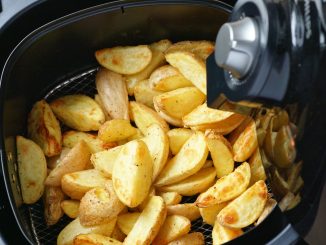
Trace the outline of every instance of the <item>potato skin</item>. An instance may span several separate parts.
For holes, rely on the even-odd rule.
[[[46,222],[48,226],[56,224],[63,215],[63,211],[61,208],[61,203],[64,199],[64,194],[61,189],[62,188],[56,187],[46,186],[44,194],[44,214]]]

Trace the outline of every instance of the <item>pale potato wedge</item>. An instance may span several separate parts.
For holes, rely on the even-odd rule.
[[[123,146],[117,158],[113,167],[112,177],[114,189],[117,194],[119,198],[123,203],[129,207],[135,207],[139,205],[147,196],[149,192],[152,182],[153,172],[153,161],[149,152],[148,148],[144,142],[140,140],[132,141]]]
[[[151,124],[153,125],[149,126],[146,132],[145,137],[141,140],[146,144],[153,161],[153,174],[152,181],[154,181],[160,172],[161,172],[165,165],[167,161],[169,153],[169,142],[167,136],[161,126],[157,124]]]
[[[187,115],[182,118],[183,122],[186,127],[189,127],[195,130],[199,130],[214,129],[218,133],[222,133],[229,132],[230,128],[233,130],[235,128],[244,120],[245,116],[232,112],[225,111],[209,108],[207,107],[206,102],[195,109]]]
[[[274,162],[274,154],[275,156],[274,149],[275,143],[277,135],[277,132],[273,132],[272,130],[274,118],[272,118],[269,125],[267,129],[266,135],[264,141],[263,148],[266,155],[270,161]]]
[[[100,126],[105,120],[105,116],[102,110],[98,104],[91,98],[85,95],[77,94],[72,95],[67,95],[54,100],[50,104],[52,110],[57,118],[63,123],[69,127],[76,130],[81,131],[87,131],[98,130]]]
[[[180,203],[182,199],[182,196],[176,192],[162,192],[158,194],[160,195],[158,196],[161,196],[165,202],[165,203],[167,206],[171,205],[175,205]]]
[[[45,188],[43,200],[44,202],[44,217],[47,225],[50,226],[56,224],[63,215],[63,212],[60,205],[64,198],[64,194],[61,189],[62,188],[56,187],[46,186]]]
[[[206,60],[209,55],[214,51],[215,47],[214,43],[210,41],[203,40],[201,41],[183,41],[175,43],[169,47],[166,51],[166,53],[168,53],[178,51],[187,51],[193,53],[197,56],[203,60]]]
[[[152,58],[148,66],[138,73],[131,75],[126,76],[126,81],[128,92],[130,96],[134,95],[134,88],[138,82],[149,78],[152,72],[158,67],[165,64],[166,63],[165,58],[165,56],[163,52],[172,44],[169,40],[165,39],[160,41],[153,43],[149,46],[152,52]]]
[[[88,169],[90,170],[86,170],[74,172],[67,174],[64,175],[61,180],[61,186],[64,193],[73,199],[75,199],[79,200],[83,197],[86,192],[94,188],[99,187],[103,187],[107,181],[107,177],[106,179],[100,172],[95,169]]]
[[[121,242],[110,237],[98,234],[81,234],[77,236],[76,236],[73,241],[73,245],[122,245],[122,243]]]
[[[287,209],[293,201],[295,199],[295,195],[291,192],[289,192],[279,201],[278,205],[279,207],[283,212],[287,210]]]
[[[200,216],[199,208],[193,203],[185,203],[181,204],[171,205],[167,206],[167,215],[178,215],[183,216],[187,218],[191,221],[193,221],[199,218]]]
[[[217,177],[220,178],[232,172],[234,168],[233,151],[232,147],[228,141],[221,135],[217,133],[213,130],[206,130],[205,134],[206,140],[207,145],[211,155],[216,171]]]
[[[191,137],[194,132],[194,131],[184,128],[174,128],[167,132],[167,137],[168,135],[170,149],[173,155],[176,155],[180,150],[186,141]]]
[[[272,212],[274,208],[277,204],[276,200],[272,198],[269,198],[267,201],[263,210],[255,224],[255,226],[259,225],[264,219],[268,217],[268,215]]]
[[[36,203],[42,195],[44,191],[44,184],[47,174],[47,168],[46,159],[42,150],[38,145],[31,140],[25,138],[21,136],[17,136],[16,139],[17,153],[18,169],[20,184],[21,191],[23,200],[24,203],[29,204]]]
[[[161,111],[170,116],[177,119],[182,119],[182,117],[188,114],[193,110],[200,105],[205,101],[206,97],[200,90],[195,87],[184,87],[186,88],[181,88],[168,92],[166,92],[153,98],[154,106],[157,111]]]
[[[95,56],[98,62],[104,67],[110,70],[120,74],[128,75],[137,73],[143,70],[147,66],[148,66],[152,58],[152,52],[148,45],[140,45],[136,46],[131,46],[107,48],[99,50],[95,52]]]
[[[62,160],[50,173],[47,177],[45,183],[46,185],[53,186],[60,186],[61,184],[61,178],[66,174],[74,172],[83,170],[87,168],[89,164],[91,153],[89,148],[83,139],[72,148]]]
[[[129,120],[121,119],[112,119],[112,120],[105,122],[99,129],[98,134],[98,138],[103,141],[106,142],[113,142],[126,139],[137,133],[137,130],[131,125]]]
[[[64,213],[69,217],[73,219],[77,218],[79,214],[79,208],[80,202],[76,200],[63,200],[61,203],[61,207]]]
[[[118,216],[117,223],[118,226],[122,232],[126,235],[130,234],[129,233],[132,229],[139,217],[141,213],[139,212],[134,212],[132,213],[126,213]]]
[[[208,155],[208,151],[207,147],[203,133],[199,132],[195,132],[187,141],[183,146],[177,155],[172,158],[166,165],[159,175],[155,184],[158,187],[166,185],[175,183],[179,181],[183,180],[199,171],[204,164]]]
[[[112,238],[117,240],[121,242],[123,242],[126,237],[126,236],[120,229],[117,224],[116,225],[111,235]]]
[[[100,98],[106,111],[110,116],[111,118],[116,119],[122,119],[129,120],[129,108],[128,110],[129,103],[127,90],[125,81],[123,77],[119,74],[110,71],[106,69],[101,69],[97,72],[96,79],[96,87]]]
[[[100,171],[104,176],[111,178],[114,164],[123,146],[118,146],[111,149],[99,152],[96,153],[91,155],[91,162],[96,170]]]
[[[249,164],[246,162],[244,162],[231,173],[217,180],[216,183],[205,192],[200,195],[199,196],[196,201],[196,205],[199,207],[207,207],[234,199],[235,198],[245,191],[249,184],[250,178],[251,177]]]
[[[99,95],[100,94],[95,94],[94,97],[94,99],[98,104],[101,108],[105,116],[105,121],[111,120],[112,119],[110,115],[106,109],[102,100]]]
[[[149,79],[149,86],[156,91],[167,92],[180,88],[189,87],[193,86],[193,84],[180,73],[177,69],[172,66],[168,65],[167,65],[160,67],[154,71],[151,75]]]
[[[165,221],[154,240],[152,244],[154,245],[167,244],[172,241],[181,237],[189,232],[191,227],[191,222],[185,217],[178,215],[172,215],[167,217]]]
[[[47,158],[47,165],[48,169],[52,170],[53,169],[61,162],[64,157],[68,154],[71,149],[72,148],[64,147],[63,147],[61,151],[60,155],[52,156],[54,157]]]
[[[151,197],[156,195],[156,191],[154,187],[151,187],[151,188],[148,195],[141,204],[138,205],[137,208],[138,211],[143,211],[145,208],[148,202],[151,198]]]
[[[288,184],[277,169],[276,168],[271,170],[271,187],[273,194],[277,197],[275,198],[280,199],[283,198],[289,191],[290,193],[290,188]]]
[[[120,145],[123,145],[129,142],[134,140],[138,140],[144,138],[144,136],[142,132],[137,128],[136,129],[136,134],[133,135],[123,140],[118,141],[119,146]]]
[[[144,134],[146,134],[146,132],[149,126],[154,123],[159,124],[166,133],[169,129],[169,125],[157,114],[157,112],[146,106],[142,104],[135,102],[130,102],[130,108],[132,116],[139,130]]]
[[[73,245],[73,241],[76,236],[82,234],[97,234],[106,236],[110,236],[111,235],[116,223],[117,218],[111,219],[108,223],[96,226],[94,226],[86,227],[80,224],[79,218],[76,218],[76,219],[72,221],[66,226],[62,229],[57,238],[57,245]]]
[[[168,245],[204,245],[205,243],[204,239],[204,235],[200,232],[194,232],[185,235],[168,243]]]
[[[301,201],[301,196],[299,192],[292,200],[288,206],[287,205],[286,211],[290,210],[296,207]]]
[[[258,219],[262,212],[264,208],[267,201],[268,196],[268,192],[267,187],[264,181],[260,180],[255,183],[254,185],[249,188],[238,197],[229,203],[226,207],[221,210],[217,216],[217,221],[222,225],[231,228],[236,229],[243,228],[251,224]]]
[[[212,235],[213,241],[213,245],[218,245],[223,244],[232,240],[242,235],[243,233],[244,232],[240,229],[231,229],[223,226],[219,224],[220,223],[216,221],[213,228]]]
[[[166,218],[166,207],[164,202],[162,198],[157,196],[152,196],[147,205],[137,220],[135,224],[124,241],[124,245],[132,245],[136,244],[140,245],[151,244],[154,239],[157,235]]]
[[[265,181],[267,177],[266,176],[265,170],[262,162],[262,158],[261,157],[259,148],[257,146],[257,148],[250,158],[248,162],[250,166],[251,172],[251,177],[249,186],[250,186],[255,183],[259,180],[261,180]]]
[[[119,199],[116,194],[113,188],[112,181],[108,180],[103,187],[97,187],[87,192],[80,201],[79,214],[80,223],[85,226],[92,226],[101,224],[106,223],[113,218],[117,217],[122,210],[125,206]]]
[[[291,191],[295,193],[294,191],[296,184],[296,183],[298,180],[299,175],[300,177],[300,173],[302,169],[303,163],[301,160],[300,162],[293,164],[292,164],[291,168],[288,169],[287,174],[287,182],[289,187]]]
[[[178,69],[184,77],[193,83],[202,93],[206,94],[206,66],[204,61],[196,56],[192,53],[185,51],[173,51],[166,53],[165,57],[169,64]]]
[[[184,196],[192,196],[205,191],[215,183],[216,171],[214,167],[208,167],[210,168],[201,169],[200,171],[193,175],[179,182],[173,184],[160,187],[158,188],[162,191],[168,192],[168,191],[172,192],[176,192]]]
[[[209,207],[203,208],[199,208],[200,214],[204,222],[212,226],[214,226],[214,225],[216,218],[217,214],[230,202],[222,202],[224,203],[216,204],[214,205]]]
[[[62,143],[64,147],[73,148],[80,140],[84,140],[85,142],[88,146],[91,151],[91,153],[95,153],[97,152],[106,150],[116,146],[116,143],[112,142],[105,142],[100,139],[95,135],[88,133],[84,132],[72,131],[66,131],[63,135],[63,141]]]
[[[134,94],[135,100],[139,103],[141,103],[153,109],[154,109],[154,105],[153,100],[154,97],[159,95],[163,93],[158,91],[157,91],[151,88],[149,84],[149,80],[147,78],[146,80],[140,81],[137,83],[134,89]]]
[[[61,129],[58,121],[52,111],[48,103],[44,100],[40,100],[34,104],[32,109],[29,114],[28,118],[27,129],[29,138],[39,145],[42,149],[45,155],[48,157],[54,156],[60,154],[61,150],[61,139],[62,141]]]
[[[164,111],[160,110],[159,108],[155,106],[155,102],[154,104],[154,107],[160,117],[165,121],[174,126],[179,127],[183,127],[184,125],[183,126],[183,121],[181,119],[175,118],[171,116]]]

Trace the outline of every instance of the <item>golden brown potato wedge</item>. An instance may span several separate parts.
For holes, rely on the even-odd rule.
[[[229,203],[226,207],[221,210],[217,216],[217,221],[222,225],[231,228],[236,229],[243,228],[251,224],[258,219],[262,212],[264,208],[267,201],[268,196],[268,192],[267,187],[264,181],[260,180],[255,183],[254,185],[249,188],[238,197]]]
[[[166,53],[165,57],[169,64],[178,69],[184,77],[193,83],[193,85],[197,87],[202,93],[206,94],[206,66],[204,61],[192,53],[191,52],[183,51],[171,51],[167,53]]]
[[[132,117],[134,120],[137,126],[143,134],[146,134],[147,129],[151,124],[155,123],[160,125],[165,132],[166,132],[170,129],[169,128],[168,124],[157,114],[157,112],[146,106],[142,104],[135,102],[130,102],[130,106]]]
[[[86,192],[94,188],[99,187],[103,187],[107,180],[100,172],[95,169],[88,169],[90,170],[86,170],[74,172],[67,174],[64,175],[61,180],[61,185],[63,192],[73,199],[75,199],[79,200],[83,197]]]
[[[196,201],[196,205],[199,207],[207,207],[234,199],[235,198],[245,191],[249,184],[250,178],[251,177],[249,164],[246,162],[244,162],[231,173],[217,180],[214,186],[211,187],[205,192],[200,195],[199,196]]]
[[[122,119],[129,120],[128,95],[126,85],[123,77],[119,74],[110,71],[106,69],[101,69],[97,72],[96,79],[96,87],[100,98],[107,113],[114,119]]]
[[[60,186],[61,184],[61,178],[66,174],[86,169],[89,164],[91,152],[85,141],[82,140],[74,146],[67,154],[62,160],[50,173],[46,179],[45,184],[51,186]]]
[[[177,155],[172,158],[166,165],[159,175],[155,184],[158,187],[178,182],[194,174],[199,171],[204,164],[208,155],[208,151],[207,147],[203,133],[199,132],[195,132],[187,141],[183,146]]]
[[[272,198],[269,198],[266,203],[264,208],[261,214],[255,224],[256,226],[260,224],[272,211],[277,204],[276,200]]]
[[[52,111],[51,108],[45,100],[40,100],[34,104],[32,109],[30,113],[29,113],[27,126],[28,134],[29,138],[31,139],[41,147],[44,153],[48,157],[58,155],[61,151],[61,138],[62,140],[61,129],[59,123]]]
[[[199,208],[193,203],[185,203],[181,204],[171,205],[167,206],[167,215],[178,215],[183,216],[187,218],[191,221],[193,221],[199,218],[200,216]]]
[[[105,116],[105,121],[111,120],[112,119],[110,115],[106,109],[102,100],[99,95],[100,94],[95,94],[94,99],[98,104],[101,108]]]
[[[177,69],[172,66],[168,65],[167,65],[160,67],[154,71],[151,75],[149,79],[149,83],[150,87],[157,91],[168,92],[179,88],[190,87],[194,85],[180,73]]]
[[[181,237],[189,232],[191,227],[191,222],[185,217],[178,215],[172,215],[167,217],[165,221],[154,240],[152,244],[154,245],[167,244],[172,241]]]
[[[115,192],[113,188],[112,181],[108,180],[103,187],[97,187],[87,192],[80,201],[79,214],[80,223],[85,226],[92,226],[101,224],[106,223],[113,218],[118,216],[118,215],[122,210],[124,208],[124,204],[120,201]]]
[[[141,103],[153,109],[154,109],[154,105],[153,100],[154,97],[159,95],[163,93],[158,91],[157,91],[151,88],[149,84],[149,80],[147,79],[148,80],[139,81],[134,88],[134,92],[135,100],[139,103]]]
[[[168,243],[168,245],[204,245],[205,243],[204,239],[204,235],[200,232],[194,232],[185,235]]]
[[[114,189],[117,194],[119,198],[123,203],[129,207],[135,207],[139,205],[147,196],[149,192],[152,182],[153,170],[153,161],[146,145],[143,141],[139,140],[135,141],[132,141],[123,146],[119,154],[113,167],[112,177]]]
[[[243,231],[240,229],[231,229],[223,226],[219,224],[220,223],[216,221],[213,228],[212,235],[213,241],[213,245],[218,245],[223,244],[236,238],[243,234]]]
[[[56,224],[63,215],[63,212],[60,205],[64,198],[64,194],[61,189],[62,188],[56,187],[46,186],[45,188],[43,200],[44,202],[44,217],[47,225],[50,226]]]
[[[46,159],[42,150],[38,145],[31,140],[25,138],[21,136],[17,136],[16,139],[17,153],[18,167],[20,186],[22,194],[23,202],[27,204],[31,204],[36,202],[42,195],[44,191],[44,184],[47,174],[47,170]]]
[[[122,245],[122,243],[121,242],[110,237],[98,234],[81,234],[77,236],[76,236],[73,241],[73,245]]]
[[[126,237],[126,236],[120,229],[117,224],[116,225],[111,235],[112,238],[117,240],[121,242],[123,242]]]
[[[167,206],[171,205],[175,205],[180,203],[182,199],[182,196],[176,192],[160,192],[162,193],[158,193],[160,194],[158,195],[162,197],[164,201]]]
[[[184,128],[174,128],[167,132],[167,137],[168,135],[170,149],[173,155],[176,155],[180,150],[186,141],[191,137],[194,132],[194,131]]]
[[[130,234],[129,233],[132,229],[139,217],[141,213],[139,212],[134,212],[132,213],[126,213],[118,216],[117,223],[118,226],[122,232],[126,235]]]
[[[121,119],[112,119],[112,120],[105,122],[99,129],[98,134],[98,138],[103,141],[106,142],[113,142],[126,139],[137,133],[137,130],[131,125],[129,120]]]
[[[106,236],[110,236],[115,226],[116,221],[116,217],[108,222],[108,223],[96,226],[85,227],[80,224],[79,218],[76,218],[76,219],[72,221],[63,229],[62,229],[57,238],[57,245],[73,245],[73,241],[76,236],[82,234],[97,234]]]
[[[234,168],[233,151],[233,150],[229,142],[221,135],[217,133],[213,130],[206,130],[205,134],[206,142],[212,158],[216,171],[217,177],[220,178],[232,172]]]
[[[98,130],[100,126],[105,120],[105,116],[102,110],[98,104],[91,98],[85,95],[76,94],[74,95],[67,95],[59,98],[55,100],[50,103],[51,108],[54,113],[59,120],[69,127],[81,131],[87,131]]]
[[[47,165],[48,169],[52,170],[53,169],[57,166],[68,153],[71,149],[72,148],[63,147],[61,151],[60,155],[52,156],[54,157],[47,158]]]
[[[180,195],[187,196],[192,196],[205,191],[214,184],[216,175],[216,171],[214,167],[208,167],[210,168],[201,169],[200,171],[193,175],[179,182],[173,184],[160,187],[158,188],[162,191],[168,192],[169,191],[173,191],[179,193]]]
[[[263,165],[262,160],[260,153],[260,150],[257,146],[257,148],[253,154],[250,158],[248,162],[250,166],[251,173],[250,186],[255,183],[259,180],[261,180],[265,181],[266,179],[266,175],[265,170]]]
[[[79,208],[80,202],[76,200],[63,200],[61,203],[61,207],[64,213],[69,217],[73,219],[77,218],[79,214]]]
[[[124,241],[124,245],[131,245],[138,244],[140,245],[151,244],[154,239],[157,235],[166,218],[166,209],[165,204],[162,198],[157,196],[153,196],[149,201],[130,232]]]
[[[218,214],[229,202],[222,202],[224,203],[216,204],[214,205],[209,207],[203,208],[199,208],[200,214],[204,222],[210,225],[214,226],[215,221]]]
[[[95,51],[95,56],[98,62],[104,67],[110,70],[124,75],[133,74],[137,73],[143,70],[150,62],[152,58],[152,52],[150,48],[146,45],[140,45],[136,46],[131,46],[107,48],[101,50]]]
[[[206,97],[200,90],[195,87],[184,87],[186,88],[181,88],[168,92],[162,94],[154,97],[153,102],[154,102],[154,106],[157,111],[161,111],[170,116],[177,119],[182,119],[182,117],[188,114],[193,110],[204,102]]]

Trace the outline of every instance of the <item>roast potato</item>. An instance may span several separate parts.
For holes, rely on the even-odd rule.
[[[222,202],[224,203],[216,204],[214,205],[209,207],[203,208],[199,208],[200,214],[204,222],[212,226],[214,226],[215,221],[218,214],[229,202]]]
[[[44,215],[46,223],[49,226],[56,224],[63,215],[63,211],[61,208],[61,200],[62,202],[64,198],[64,194],[62,191],[60,187],[58,187],[46,186],[45,188],[43,202],[44,200]]]
[[[183,216],[187,218],[191,221],[193,221],[199,218],[200,216],[199,208],[193,203],[185,203],[181,204],[171,205],[167,206],[167,215],[178,215]]]
[[[265,171],[262,161],[259,148],[258,147],[250,158],[248,162],[250,166],[251,173],[250,186],[255,183],[259,180],[263,180],[265,181],[267,177]]]
[[[194,132],[192,130],[184,128],[174,128],[167,132],[167,137],[168,135],[170,149],[173,155],[176,155],[180,150],[184,144],[191,136]]]
[[[73,241],[73,245],[122,245],[122,243],[121,242],[110,237],[98,234],[81,234],[77,236],[76,236]]]
[[[135,100],[139,103],[141,103],[153,109],[154,109],[154,107],[153,98],[158,95],[162,94],[162,92],[157,91],[151,88],[149,84],[149,80],[147,78],[146,80],[140,81],[135,85],[134,90],[134,94]]]
[[[117,220],[117,224],[121,231],[126,235],[130,234],[129,233],[132,229],[139,217],[141,213],[139,212],[134,212],[132,213],[127,213],[119,215]]]
[[[112,120],[105,122],[99,129],[98,134],[98,138],[105,142],[113,142],[126,139],[137,133],[137,129],[133,127],[128,120],[122,119],[112,119]]]
[[[80,202],[76,200],[63,200],[60,205],[64,213],[69,217],[73,219],[77,218],[79,214],[79,208]]]
[[[213,228],[212,235],[213,241],[213,245],[218,245],[223,244],[236,238],[243,234],[243,231],[240,229],[231,229],[227,227],[225,227],[219,224],[220,223],[216,221]]]

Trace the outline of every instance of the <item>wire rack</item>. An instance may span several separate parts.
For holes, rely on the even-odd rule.
[[[81,73],[65,79],[63,81],[59,81],[58,85],[55,86],[51,89],[45,93],[44,99],[48,101],[48,102],[65,95],[74,94],[85,94],[93,97],[96,93],[95,80],[96,73],[99,68],[91,68]],[[28,205],[28,211],[30,219],[33,235],[34,233],[36,244],[56,244],[56,240],[58,235],[63,228],[72,220],[66,216],[62,217],[58,223],[52,226],[47,226],[45,222],[44,215],[44,209],[43,204],[41,199],[40,201],[32,205]],[[205,244],[210,245],[212,244],[212,226],[205,224],[201,218],[192,222],[191,231],[195,231],[200,232],[204,235],[205,239]],[[181,203],[193,203],[197,197],[184,197]]]

